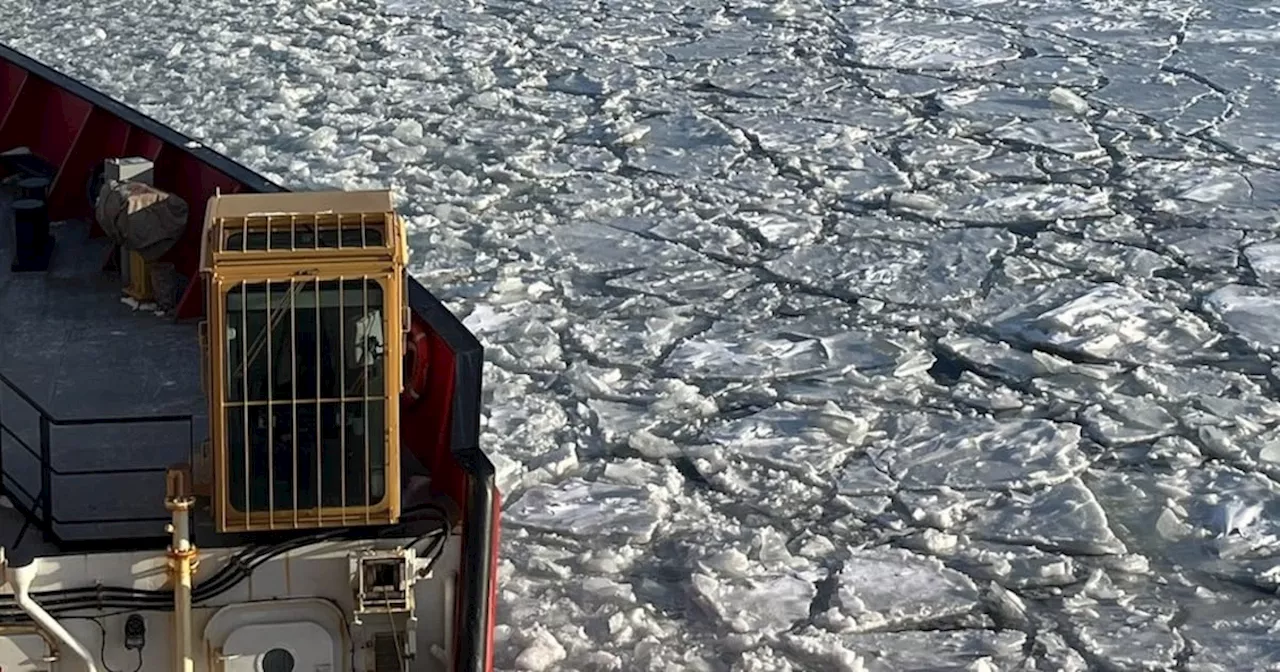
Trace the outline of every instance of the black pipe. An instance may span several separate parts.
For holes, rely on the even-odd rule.
[[[49,233],[49,219],[47,206],[44,200],[30,199],[21,199],[13,202],[11,206],[15,230],[15,255],[11,267],[12,272],[47,271],[53,247],[53,240]]]
[[[463,556],[461,560],[462,586],[458,605],[457,642],[455,672],[485,672],[489,670],[488,662],[492,654],[489,623],[493,606],[490,601],[494,584],[497,580],[493,559],[495,526],[494,517],[495,471],[492,464],[478,448],[453,453],[467,474],[466,479],[465,510],[466,524],[464,529]]]
[[[48,197],[48,192],[50,185],[50,180],[46,177],[28,177],[20,180],[17,184],[20,191],[20,198],[23,199],[46,201]]]

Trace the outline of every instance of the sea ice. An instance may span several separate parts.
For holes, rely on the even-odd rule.
[[[830,473],[844,461],[846,455],[860,446],[866,437],[875,418],[874,414],[840,415],[838,409],[824,413],[818,410],[786,404],[782,404],[710,430],[705,438],[734,452],[737,457],[761,461],[780,468],[800,471],[815,476]],[[839,421],[839,428],[830,427],[831,421]]]
[[[522,496],[508,507],[504,517],[513,525],[584,538],[616,538],[643,543],[649,540],[670,509],[661,491],[649,488],[588,481],[574,477],[556,486],[538,485],[526,490]]]
[[[846,559],[838,578],[839,613],[827,615],[834,626],[843,631],[864,631],[880,629],[903,629],[947,621],[975,612],[979,598],[976,586],[964,575],[946,568],[938,560],[899,549],[881,547],[855,551]]]
[[[1125,553],[1125,547],[1109,528],[1106,514],[1091,492],[1078,477],[1030,494],[1012,493],[975,512],[970,520],[961,529],[970,537],[1010,543],[1029,544],[1043,549],[1073,554],[1100,555]]]
[[[1280,352],[1280,296],[1268,289],[1233,285],[1229,285],[1214,292],[1205,298],[1205,307],[1225,323],[1232,331],[1258,349],[1272,353]]]
[[[1020,632],[981,630],[969,630],[838,634],[809,629],[783,636],[784,649],[816,669],[849,672],[935,672],[941,670],[984,672],[1012,669],[1022,660],[1026,635]]]
[[[1142,363],[1163,357],[1186,358],[1194,355],[1215,342],[1217,337],[1206,323],[1195,316],[1154,301],[1131,288],[1116,284],[1103,284],[1050,309],[1008,318],[1001,327],[1011,335],[1045,347],[1093,358],[1131,363]]]
[[[808,618],[811,603],[816,593],[815,582],[818,576],[789,574],[755,576],[743,579],[717,578],[707,574],[695,573],[690,580],[695,598],[702,603],[732,632],[770,635],[787,630],[796,623]]]
[[[959,489],[993,490],[1026,488],[1068,480],[1087,466],[1088,461],[1079,448],[1080,431],[1078,426],[1034,419],[1001,421],[975,418],[965,420],[909,412],[897,417],[892,433],[895,438],[878,453],[878,459],[904,487],[919,488],[949,487]]]

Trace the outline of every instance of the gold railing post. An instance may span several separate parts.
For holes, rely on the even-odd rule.
[[[192,622],[191,615],[192,579],[196,564],[197,549],[190,541],[190,511],[195,502],[191,485],[190,470],[186,464],[166,470],[166,509],[171,512],[172,521],[167,528],[171,535],[171,544],[168,550],[169,566],[174,592],[174,663],[172,669],[176,672],[194,672],[194,660],[192,656]]]

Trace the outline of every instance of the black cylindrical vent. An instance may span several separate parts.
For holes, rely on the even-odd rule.
[[[18,186],[21,194],[20,198],[44,201],[47,199],[50,185],[50,179],[43,177],[28,177],[18,181]]]
[[[11,269],[16,272],[47,270],[52,244],[49,232],[49,223],[47,207],[43,199],[20,199],[12,203],[15,231],[15,256]]]

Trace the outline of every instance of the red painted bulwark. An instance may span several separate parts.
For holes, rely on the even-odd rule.
[[[486,640],[487,638],[485,669],[489,670],[493,669],[495,652],[494,637],[496,631],[498,608],[498,588],[499,584],[498,575],[501,528],[500,522],[502,507],[502,497],[500,491],[495,488],[493,496],[491,563],[494,573],[491,583],[488,597],[489,605]]]
[[[225,193],[233,193],[239,190],[239,183],[186,153],[167,148],[155,159],[155,170],[157,186],[183,199],[189,206],[188,224],[183,238],[166,257],[180,273],[192,277],[198,272],[201,234],[206,206],[213,194],[219,189]]]
[[[456,502],[463,503],[466,476],[450,452],[450,421],[454,388],[455,366],[453,354],[443,340],[416,314],[413,319],[416,326],[423,328],[429,336],[428,350],[431,357],[428,367],[430,379],[427,395],[415,405],[401,407],[401,446],[427,468],[432,477],[432,487]]]
[[[93,170],[101,165],[97,158],[104,156],[119,156],[123,149],[128,135],[129,127],[119,119],[94,107],[89,116],[67,159],[62,165],[51,187],[51,217],[58,219],[90,217],[93,208],[88,198],[88,184]],[[101,235],[102,231],[94,223],[93,235]]]
[[[12,64],[0,60],[0,129],[4,126],[5,122],[14,106],[16,99],[28,76],[26,71]]]
[[[24,145],[54,170],[50,201],[51,216],[56,219],[92,216],[92,207],[87,188],[91,174],[107,159],[130,156],[145,158],[155,162],[154,185],[181,198],[189,207],[188,225],[182,240],[162,259],[174,264],[176,270],[191,280],[197,279],[200,233],[207,201],[217,188],[229,194],[242,191],[241,184],[183,149],[176,147],[105,110],[9,63],[0,63],[0,109],[5,111],[0,124],[0,152]],[[203,309],[199,303],[184,302],[181,307],[184,318],[198,316]],[[92,233],[99,236],[102,232],[95,224]]]
[[[35,154],[55,168],[59,167],[68,156],[83,124],[88,117],[92,106],[84,100],[62,93],[60,89],[40,78],[30,78],[21,88],[14,99],[13,107],[0,130],[0,151],[19,146],[26,146]]]

